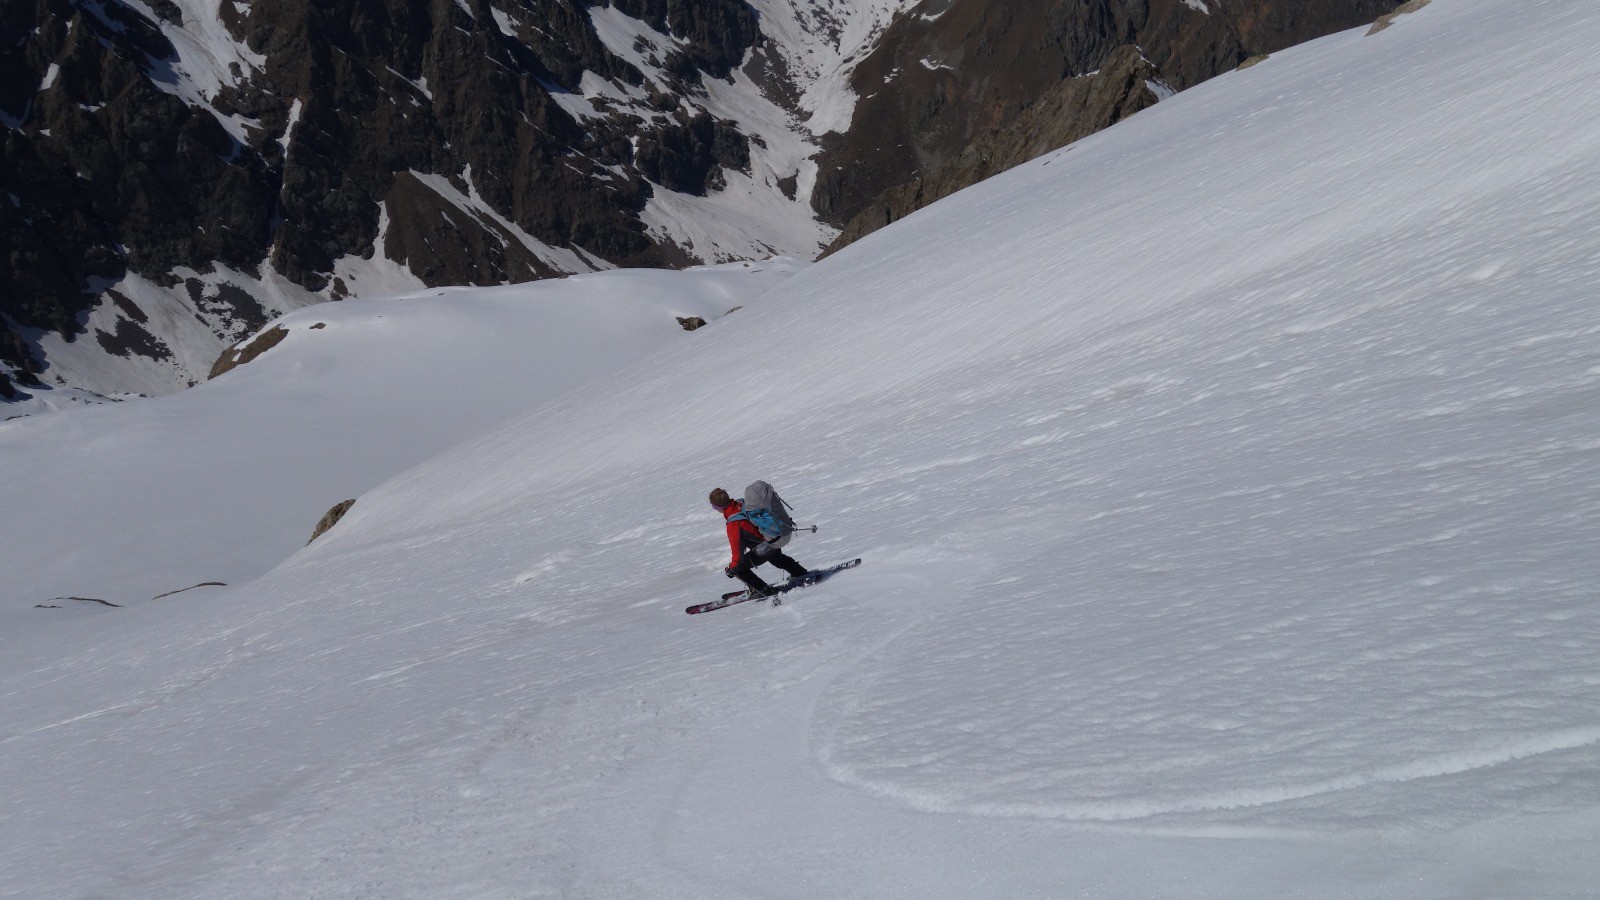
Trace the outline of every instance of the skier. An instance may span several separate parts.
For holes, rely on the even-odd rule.
[[[726,529],[732,552],[732,560],[723,572],[730,578],[737,578],[747,585],[751,598],[761,598],[773,595],[773,588],[753,572],[754,566],[770,562],[795,578],[810,574],[805,567],[784,553],[781,548],[789,542],[792,532],[768,542],[753,523],[745,519],[730,519],[742,511],[741,502],[731,498],[725,490],[719,487],[712,490],[709,497],[711,505],[722,513],[726,522]]]

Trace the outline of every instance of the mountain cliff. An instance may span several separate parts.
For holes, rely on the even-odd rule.
[[[820,217],[843,230],[833,249],[977,181],[1108,126],[1167,96],[1237,67],[1247,59],[1368,22],[1398,6],[1397,0],[1123,0],[996,3],[986,0],[940,0],[896,21],[870,58],[854,69],[853,85],[862,98],[849,127],[825,138],[814,202]]]
[[[963,0],[370,0],[345,4],[187,0],[36,0],[6,4],[0,19],[0,401],[48,384],[82,396],[167,392],[203,380],[222,350],[285,312],[312,303],[453,284],[502,284],[624,266],[669,266],[781,255],[813,258],[844,230],[848,238],[1001,167],[1099,128],[1261,51],[1370,19],[1396,5],[1388,0],[1171,0],[1033,4]]]

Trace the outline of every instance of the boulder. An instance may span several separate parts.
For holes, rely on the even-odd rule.
[[[332,528],[354,506],[355,498],[340,502],[332,507],[318,522],[311,537],[308,541],[308,545]]]

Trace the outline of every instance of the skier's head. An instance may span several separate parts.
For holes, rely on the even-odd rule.
[[[723,488],[717,487],[710,492],[709,498],[711,506],[719,510],[725,509],[732,501],[728,493]]]

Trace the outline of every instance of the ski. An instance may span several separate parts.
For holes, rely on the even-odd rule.
[[[862,562],[859,557],[830,567],[811,571],[804,575],[774,586],[774,593],[770,596],[777,606],[777,597],[792,590],[806,587],[820,582],[844,570],[858,566]],[[738,590],[723,595],[720,599],[694,605],[687,607],[685,611],[689,614],[699,614],[754,599],[747,590]]]
[[[823,569],[810,571],[806,575],[792,578],[781,584],[773,586],[774,594],[780,594],[814,584],[826,579],[839,572],[859,565],[862,559],[858,558]],[[737,600],[741,598],[749,599],[747,590],[739,590],[723,594],[721,600]]]

